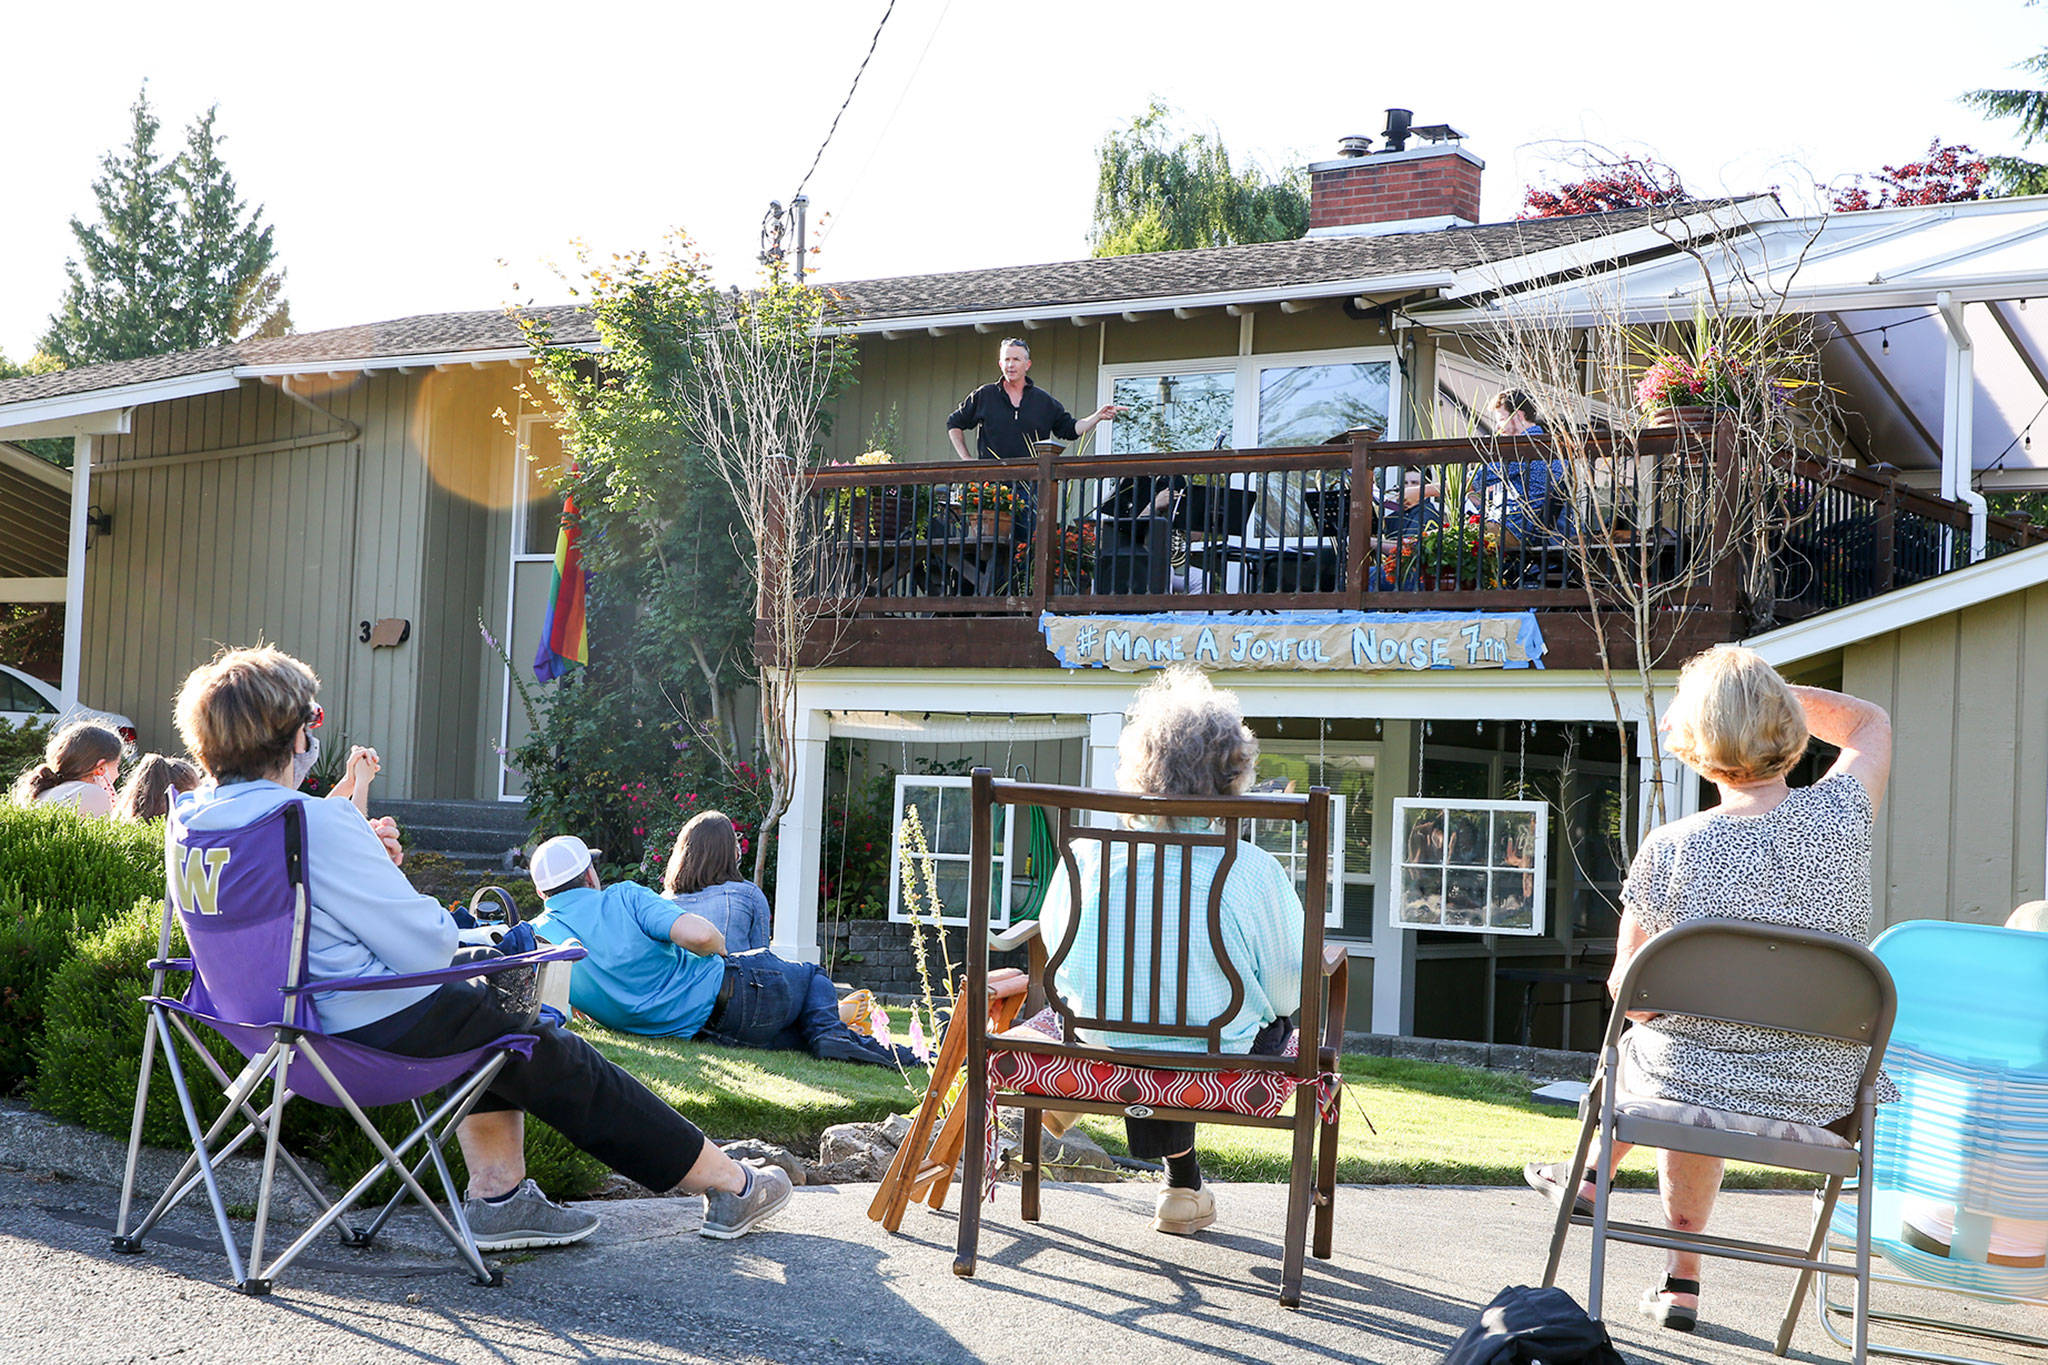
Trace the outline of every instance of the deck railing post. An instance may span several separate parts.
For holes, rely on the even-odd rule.
[[[1052,551],[1056,541],[1063,541],[1064,529],[1060,521],[1059,490],[1055,472],[1055,462],[1064,447],[1056,441],[1041,441],[1034,444],[1036,463],[1037,508],[1032,551],[1032,615],[1034,620],[1045,612],[1052,593],[1051,576],[1056,559]]]
[[[1373,516],[1378,484],[1377,435],[1354,430],[1350,443],[1350,483],[1344,589],[1348,605],[1362,609],[1372,557]]]
[[[1878,591],[1888,591],[1897,585],[1896,541],[1897,530],[1898,486],[1896,479],[1888,478],[1884,481],[1879,501],[1876,528],[1875,562],[1877,567]]]
[[[1709,435],[1706,466],[1710,487],[1706,553],[1714,557],[1709,569],[1709,600],[1712,611],[1729,614],[1739,609],[1744,567],[1741,548],[1732,544],[1734,509],[1730,500],[1739,486],[1734,463],[1739,457],[1732,421],[1721,417],[1714,422]]]

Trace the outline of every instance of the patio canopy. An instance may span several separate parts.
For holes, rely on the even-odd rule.
[[[2048,302],[2028,308],[2028,300],[2048,298],[2048,196],[1787,218],[1626,268],[1591,268],[1577,279],[1527,291],[1472,278],[1435,303],[1411,307],[1406,324],[1444,331],[1485,332],[1509,309],[1582,326],[1613,317],[1639,324],[1691,320],[1703,303],[1720,310],[1788,310],[1814,315],[1821,325],[1825,375],[1841,392],[1843,407],[1862,416],[1851,436],[1872,455],[1907,469],[1936,470],[1947,447],[1956,446],[1980,487],[2048,487],[2048,440],[2035,449],[2028,436],[2048,411]],[[1971,394],[1967,410],[1946,401],[1951,391]]]

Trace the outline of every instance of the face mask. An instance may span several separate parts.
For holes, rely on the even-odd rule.
[[[317,762],[320,751],[320,741],[318,735],[309,735],[307,751],[293,754],[293,784],[295,788],[303,785]]]

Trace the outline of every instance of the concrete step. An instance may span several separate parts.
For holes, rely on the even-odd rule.
[[[399,818],[398,823],[410,846],[431,849],[453,855],[458,853],[498,856],[508,849],[522,846],[527,836],[523,831],[514,830],[456,827],[435,823],[411,823]]]
[[[527,807],[521,802],[381,800],[372,798],[371,806],[372,815],[388,815],[406,827],[424,826],[505,832],[515,836],[511,842],[523,841],[531,831]]]

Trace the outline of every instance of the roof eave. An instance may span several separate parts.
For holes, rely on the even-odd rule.
[[[1042,322],[1116,317],[1128,312],[1156,313],[1182,309],[1253,305],[1298,299],[1390,294],[1439,293],[1458,278],[1454,270],[1435,270],[1394,275],[1263,287],[1258,289],[1217,291],[961,312],[908,314],[858,320],[822,329],[827,335],[859,335],[1038,321]]]

